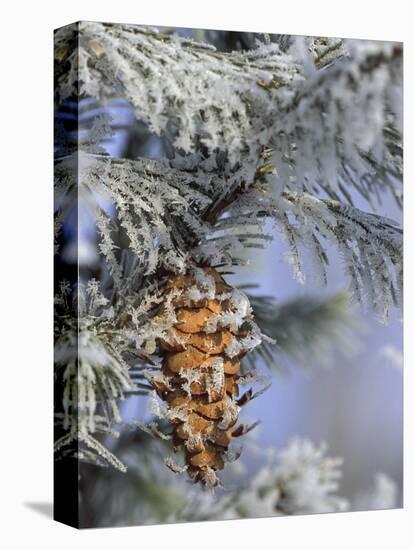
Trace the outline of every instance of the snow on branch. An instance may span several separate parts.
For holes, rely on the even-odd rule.
[[[129,241],[129,249],[140,262],[141,273],[149,275],[161,268],[174,272],[184,272],[190,260],[199,264],[207,260],[210,265],[225,264],[230,265],[237,252],[246,246],[260,246],[260,241],[271,239],[257,229],[258,220],[249,219],[247,228],[240,225],[239,232],[233,231],[228,235],[216,232],[212,221],[208,220],[209,207],[214,204],[215,192],[220,190],[216,182],[226,185],[226,181],[205,173],[179,170],[166,161],[111,159],[82,153],[60,160],[56,166],[56,191],[59,205],[75,200],[69,197],[74,194],[95,213],[95,221],[100,237],[100,251],[105,257],[115,284],[119,285],[121,276],[116,235],[123,230]]]
[[[252,224],[262,228],[265,234],[264,220],[272,220],[288,244],[287,260],[293,267],[295,275],[299,282],[304,283],[309,274],[314,284],[327,283],[329,259],[331,252],[331,244],[335,247],[350,278],[350,290],[357,302],[373,307],[386,321],[391,306],[402,306],[402,291],[403,243],[402,230],[394,221],[376,214],[364,212],[354,207],[329,199],[322,199],[307,193],[293,193],[286,191],[279,196],[274,197],[269,188],[258,181],[245,192],[234,196],[223,208],[218,219],[214,225],[215,230],[230,233]]]
[[[287,515],[334,512],[347,510],[350,504],[336,494],[341,476],[342,459],[328,457],[326,453],[327,449],[326,445],[322,444],[318,446],[306,439],[296,438],[290,442],[287,447],[275,455],[275,460],[269,460],[267,465],[262,468],[251,482],[249,488],[241,493],[239,500],[235,507],[236,515],[240,517],[259,517],[279,515]]]
[[[173,36],[162,35],[153,29],[127,25],[115,25],[95,23],[79,23],[78,49],[69,50],[68,44],[76,42],[76,31],[73,27],[62,29],[56,40],[57,82],[57,92],[60,100],[78,93],[77,85],[80,81],[79,94],[93,96],[103,99],[113,94],[114,88],[135,107],[137,118],[148,124],[155,133],[166,131],[172,135],[175,146],[187,152],[193,151],[199,140],[212,150],[218,147],[228,151],[233,161],[237,160],[242,150],[258,143],[249,143],[250,136],[263,134],[262,122],[254,113],[261,109],[268,110],[267,86],[277,87],[297,77],[298,69],[289,57],[280,53],[277,44],[269,44],[244,53],[221,54],[212,46]],[[262,135],[263,144],[267,136]]]
[[[154,336],[147,329],[150,325],[151,313],[158,303],[156,289],[143,289],[127,300],[118,294],[113,301],[104,296],[97,281],[91,278],[86,286],[82,285],[75,290],[66,282],[62,282],[55,298],[56,316],[55,339],[55,383],[62,391],[62,399],[55,412],[56,424],[62,427],[64,434],[55,444],[55,451],[62,455],[75,455],[97,464],[110,465],[124,471],[122,463],[96,439],[96,434],[108,434],[117,437],[116,426],[123,422],[118,403],[132,393],[143,393],[147,385],[142,383],[144,367],[153,363],[145,352],[145,342]]]
[[[401,200],[402,160],[402,44],[345,40],[346,55],[322,70],[316,70],[309,60],[306,64],[306,78],[295,87],[294,94],[275,119],[274,134],[280,133],[273,142],[275,157],[273,164],[277,170],[280,163],[280,150],[286,155],[286,160],[290,167],[292,182],[288,187],[292,190],[302,189],[351,202],[351,198],[346,187],[351,186],[366,200],[372,203],[388,190],[399,205]],[[310,57],[310,53],[304,50],[304,56]]]
[[[328,263],[328,253],[326,242],[334,244],[340,255],[350,279],[350,289],[357,301],[371,305],[386,321],[391,305],[402,306],[402,284],[403,250],[402,229],[393,221],[378,215],[364,212],[351,206],[344,205],[336,201],[319,199],[308,194],[299,194],[285,193],[278,201],[273,215],[289,245],[289,259],[299,280],[303,282],[305,278],[302,262],[303,255],[309,255],[315,276],[320,280],[326,280],[326,267]]]
[[[350,290],[358,301],[372,306],[386,318],[392,305],[401,305],[402,285],[402,230],[392,220],[328,199],[322,199],[306,193],[293,193],[286,191],[277,197],[259,179],[247,189],[238,184],[232,189],[236,192],[224,193],[227,185],[230,191],[235,172],[229,177],[224,173],[177,168],[170,161],[111,159],[81,153],[77,158],[70,157],[59,162],[56,169],[59,195],[64,196],[77,189],[72,167],[73,162],[79,168],[79,194],[95,208],[98,231],[101,236],[100,251],[105,256],[116,284],[120,276],[114,220],[118,220],[130,243],[129,248],[138,260],[142,273],[150,274],[162,267],[169,271],[179,272],[185,270],[189,262],[214,266],[240,264],[241,250],[246,247],[261,247],[272,238],[265,229],[265,221],[273,219],[290,247],[287,259],[292,265],[299,281],[304,282],[308,271],[316,282],[326,283],[329,251],[328,243],[336,246],[351,281]],[[115,209],[115,214],[99,206],[103,196]],[[215,216],[210,213],[218,207]]]
[[[129,376],[129,369],[114,341],[107,337],[111,310],[107,308],[108,301],[101,293],[97,281],[91,279],[86,289],[79,289],[73,303],[70,287],[63,283],[56,297],[56,310],[59,314],[55,335],[55,384],[62,389],[62,406],[56,409],[56,423],[62,427],[65,433],[55,444],[55,451],[65,454],[70,453],[76,455],[84,453],[89,461],[109,463],[124,471],[123,465],[106,449],[98,442],[92,434],[99,433],[117,433],[112,430],[114,425],[122,421],[117,402],[125,397],[125,391],[133,387],[133,383]]]
[[[400,185],[402,165],[401,130],[402,46],[397,43],[389,43],[311,38],[289,40],[289,47],[283,52],[276,42],[259,43],[255,49],[242,52],[221,53],[212,46],[175,36],[161,34],[154,29],[134,26],[93,23],[78,23],[79,29],[73,26],[59,29],[56,39],[56,60],[57,92],[59,101],[76,93],[104,99],[116,93],[128,99],[135,109],[137,118],[146,123],[156,133],[166,133],[177,149],[189,154],[204,146],[212,153],[216,148],[225,151],[232,165],[241,160],[245,169],[250,163],[255,167],[262,147],[272,148],[273,183],[277,189],[287,185],[291,190],[316,192],[351,201],[347,186],[355,187],[369,202],[386,190],[390,191],[399,204],[401,199]]]

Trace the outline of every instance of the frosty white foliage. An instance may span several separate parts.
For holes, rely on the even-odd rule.
[[[229,519],[337,512],[348,510],[351,503],[337,495],[341,473],[341,459],[327,457],[325,444],[317,446],[309,440],[296,438],[286,448],[278,452],[273,449],[268,454],[268,461],[249,482],[239,489],[225,491],[218,495],[204,494],[194,495],[189,505],[175,513],[175,520],[183,519],[195,521],[210,519]]]
[[[399,493],[397,485],[390,477],[382,473],[377,473],[374,478],[374,483],[370,490],[358,494],[354,499],[352,509],[359,510],[370,510],[389,509],[397,507],[398,501],[398,493]]]
[[[192,151],[199,139],[212,150],[217,147],[228,151],[235,162],[243,149],[250,147],[249,138],[256,133],[258,138],[262,134],[261,143],[265,144],[267,138],[257,113],[260,109],[268,111],[267,85],[277,87],[295,78],[298,70],[289,57],[280,53],[276,44],[262,45],[254,51],[221,55],[214,47],[174,36],[163,35],[152,29],[134,26],[93,23],[80,23],[81,34],[78,40],[78,48],[74,48],[69,58],[64,57],[58,65],[62,71],[58,84],[59,98],[63,99],[77,92],[77,82],[81,81],[79,93],[104,98],[113,93],[114,88],[131,102],[136,110],[137,118],[149,124],[152,130],[159,133],[173,127],[175,145],[187,152]],[[74,29],[62,29],[57,39],[57,61],[68,41],[75,41]],[[70,65],[70,71],[65,65],[66,60]],[[255,139],[254,148],[260,143]]]
[[[251,480],[245,480],[245,469],[233,473],[238,482],[235,488],[229,483],[225,488],[214,493],[210,491],[201,491],[195,486],[190,486],[178,476],[168,474],[166,469],[160,466],[164,452],[163,442],[150,439],[131,444],[131,436],[125,436],[114,449],[128,468],[128,476],[119,476],[110,472],[99,478],[95,487],[91,489],[98,508],[100,526],[161,523],[232,519],[271,516],[296,515],[307,513],[334,512],[348,510],[393,508],[397,505],[397,501],[394,482],[382,473],[375,476],[375,486],[368,492],[349,500],[338,497],[341,468],[341,460],[328,457],[325,445],[317,445],[306,439],[295,439],[283,450],[267,454],[268,461]],[[181,472],[185,466],[168,456],[165,461],[173,472]]]
[[[402,305],[402,265],[403,249],[402,230],[391,220],[375,214],[369,214],[353,207],[344,205],[336,201],[319,199],[306,193],[302,194],[285,193],[277,202],[276,210],[274,216],[289,245],[289,260],[293,266],[297,277],[302,282],[306,279],[302,264],[302,254],[304,250],[309,256],[313,273],[316,280],[326,280],[326,268],[328,261],[325,243],[330,242],[336,246],[351,281],[350,289],[357,300],[372,306],[386,321],[391,305]]]
[[[72,157],[63,160],[55,167],[58,181],[57,194],[66,195],[71,192],[80,194],[79,200],[83,200],[90,205],[101,239],[100,250],[107,260],[114,278],[118,284],[120,276],[119,265],[113,233],[117,230],[106,211],[113,205],[120,227],[126,234],[130,242],[129,246],[141,263],[141,270],[148,275],[161,265],[172,271],[181,271],[185,269],[186,258],[185,249],[189,247],[186,241],[195,235],[199,238],[208,228],[198,218],[197,212],[207,204],[203,194],[190,187],[190,178],[175,172],[171,173],[166,162],[112,160],[81,154],[76,159]],[[77,178],[69,176],[73,172],[72,165],[75,161],[78,165]],[[105,210],[100,206],[106,197],[107,202]]]
[[[280,152],[287,154],[294,166],[290,176],[294,179],[290,189],[318,192],[322,190],[333,198],[340,196],[351,201],[344,185],[353,185],[368,202],[373,200],[372,193],[380,193],[387,186],[399,203],[401,172],[401,139],[399,133],[402,126],[401,110],[402,70],[402,49],[400,44],[350,40],[346,42],[347,55],[324,70],[313,70],[295,92],[293,100],[280,112],[275,125],[278,130],[284,132],[286,141],[292,141],[293,147],[286,143],[275,143],[275,166],[278,171]]]
[[[247,190],[240,191],[238,183],[233,184],[236,171],[227,176],[228,172],[208,177],[208,172],[204,172],[205,163],[201,160],[201,183],[210,187],[209,192],[213,198],[201,215],[209,220],[211,212],[215,212],[217,217],[209,227],[210,235],[206,232],[198,245],[190,252],[197,261],[207,261],[213,264],[238,262],[237,255],[242,247],[261,246],[259,241],[270,237],[265,234],[264,222],[267,218],[275,220],[278,228],[285,237],[289,246],[289,259],[299,280],[305,282],[306,272],[311,271],[314,282],[326,282],[328,261],[327,243],[335,244],[351,281],[351,290],[356,299],[370,305],[386,319],[391,305],[402,305],[402,230],[395,222],[376,214],[366,213],[354,207],[329,199],[321,199],[308,193],[292,193],[286,191],[277,196],[265,185],[256,182]],[[310,264],[304,269],[304,259]],[[226,187],[233,191],[225,193]]]
[[[292,265],[296,277],[301,283],[305,283],[307,273],[311,274],[313,284],[327,283],[328,267],[328,244],[334,244],[350,279],[350,289],[356,300],[372,307],[386,319],[391,305],[401,306],[402,300],[402,229],[393,221],[375,214],[366,213],[354,207],[329,199],[321,199],[308,193],[297,193],[285,192],[277,197],[273,196],[266,187],[257,184],[236,198],[225,208],[224,212],[214,225],[215,230],[228,234],[227,239],[221,238],[225,247],[231,240],[231,231],[236,230],[237,242],[242,241],[242,230],[244,226],[254,227],[255,237],[263,230],[263,220],[268,219],[274,220],[277,228],[285,239],[288,246],[287,260]],[[249,247],[254,236],[249,234],[249,241],[243,244]],[[207,249],[209,241],[202,245]]]
[[[349,41],[341,38],[319,37],[302,37],[304,44],[303,45],[304,49],[308,47],[308,51],[313,55],[313,63],[318,68],[322,68],[347,55],[348,55],[347,44]],[[314,71],[312,64],[310,64],[310,70]],[[296,37],[295,43],[297,44],[297,42],[300,37]],[[303,55],[306,55],[304,50]]]
[[[105,256],[116,285],[120,280],[120,267],[113,233],[115,228],[109,215],[99,206],[105,198],[115,207],[120,226],[130,240],[130,249],[139,259],[142,272],[149,274],[162,267],[169,271],[184,271],[189,261],[214,265],[239,263],[240,250],[245,247],[260,246],[259,241],[268,238],[264,231],[264,219],[273,218],[289,245],[288,260],[292,265],[299,281],[304,282],[306,271],[311,271],[315,281],[326,281],[328,260],[326,242],[335,244],[351,280],[351,291],[358,301],[371,305],[386,318],[392,304],[401,305],[402,281],[402,231],[393,221],[329,199],[321,199],[308,193],[285,192],[276,197],[263,185],[256,182],[250,189],[229,198],[227,203],[218,206],[214,194],[225,187],[226,178],[202,172],[197,179],[188,171],[176,169],[167,161],[107,159],[81,154],[78,159],[68,158],[57,164],[58,192],[63,196],[76,191],[76,180],[70,176],[73,163],[78,163],[80,193],[95,211],[97,227],[101,236],[100,251]],[[304,269],[303,260],[310,261],[310,269]],[[209,219],[213,209],[216,214]]]
[[[323,444],[316,446],[310,440],[296,438],[286,448],[277,454],[260,470],[246,490],[242,491],[235,506],[235,514],[239,517],[246,517],[317,513],[344,511],[348,508],[348,502],[335,494],[339,488],[339,482],[341,475],[340,467],[342,463],[341,459],[328,457],[326,453],[327,447]]]
[[[107,262],[115,283],[119,285],[121,276],[115,236],[120,229],[125,232],[129,240],[129,248],[140,261],[140,271],[148,275],[163,267],[168,271],[183,272],[191,257],[197,263],[206,262],[210,265],[230,264],[244,246],[259,246],[257,239],[271,239],[262,234],[258,219],[250,216],[245,226],[240,219],[238,230],[233,228],[225,234],[226,227],[218,225],[215,233],[213,224],[208,220],[209,209],[214,203],[215,194],[226,182],[221,178],[214,178],[206,173],[197,175],[174,168],[168,161],[109,159],[81,152],[58,162],[55,169],[57,206],[63,210],[79,201],[91,217],[91,222],[96,224],[101,240],[99,247]],[[114,209],[116,217],[108,213]],[[254,208],[260,208],[259,201]]]
[[[268,456],[268,463],[260,469],[253,479],[244,487],[228,494],[223,493],[217,498],[207,494],[195,496],[196,507],[193,502],[182,510],[178,516],[192,520],[219,519],[229,519],[340,512],[351,510],[369,510],[388,509],[397,507],[398,490],[395,482],[382,472],[375,475],[374,484],[369,491],[359,494],[350,500],[341,497],[337,494],[340,488],[342,459],[329,457],[326,453],[327,449],[325,444],[317,445],[306,439],[296,438],[290,442],[286,448],[278,452],[272,449]]]
[[[146,356],[140,348],[150,336],[150,330],[138,341],[140,334],[134,327],[134,323],[139,319],[140,330],[144,330],[145,324],[152,322],[148,312],[156,303],[156,293],[152,291],[151,299],[145,299],[145,292],[136,295],[139,305],[134,307],[132,303],[124,302],[116,303],[114,308],[102,293],[96,280],[90,280],[85,289],[80,286],[76,296],[72,297],[69,284],[63,283],[56,297],[56,306],[59,316],[55,338],[55,384],[63,390],[62,403],[62,410],[56,409],[56,420],[66,433],[56,443],[56,452],[62,448],[75,449],[75,454],[91,461],[95,457],[97,463],[108,462],[118,468],[123,469],[118,460],[94,436],[99,433],[115,435],[114,427],[123,421],[117,403],[126,397],[127,392],[138,390],[141,384],[134,381],[134,370],[139,368],[140,361],[145,362]]]
[[[264,145],[272,148],[273,181],[276,186],[292,183],[295,190],[324,191],[336,199],[339,193],[345,200],[351,200],[344,185],[352,185],[368,200],[387,187],[400,200],[398,182],[401,177],[401,126],[402,46],[397,43],[303,39],[290,40],[288,51],[281,51],[276,43],[259,43],[255,49],[244,52],[221,53],[210,46],[174,36],[163,35],[152,29],[134,26],[93,23],[78,23],[79,29],[68,27],[59,30],[56,37],[57,92],[60,100],[77,93],[104,99],[116,92],[129,100],[135,108],[138,119],[146,122],[155,133],[166,132],[177,148],[189,153],[197,149],[201,141],[211,152],[217,148],[227,152],[232,165],[241,160],[245,166],[257,167],[257,156]]]
[[[57,365],[65,365],[62,375],[65,386],[63,405],[65,414],[63,422],[64,428],[68,428],[74,417],[78,416],[78,429],[82,432],[94,432],[96,427],[95,422],[97,400],[104,401],[108,408],[108,416],[116,422],[120,422],[120,417],[116,402],[117,399],[123,398],[123,391],[131,386],[125,367],[111,350],[89,332],[80,332],[78,339],[78,365],[70,356],[77,343],[72,340],[72,335],[68,335],[68,341],[57,342],[55,358]]]

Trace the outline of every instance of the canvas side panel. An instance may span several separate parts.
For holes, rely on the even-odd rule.
[[[74,23],[58,29],[54,33],[54,173],[55,177],[54,190],[54,217],[55,239],[54,274],[54,312],[55,322],[54,345],[54,453],[54,520],[78,528],[79,524],[78,457],[78,390],[77,386],[78,356],[79,307],[77,290],[78,286],[78,106],[78,66],[77,55],[78,49],[79,23]]]

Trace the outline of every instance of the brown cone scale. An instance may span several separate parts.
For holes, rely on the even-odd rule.
[[[210,486],[220,484],[215,472],[223,469],[226,452],[231,441],[239,410],[235,400],[239,394],[238,385],[241,351],[236,357],[226,354],[226,350],[238,339],[246,335],[245,330],[241,333],[233,323],[212,323],[217,317],[236,311],[231,302],[232,287],[226,283],[220,274],[213,268],[197,268],[197,272],[171,276],[166,285],[166,294],[171,293],[176,322],[163,339],[158,342],[162,357],[162,379],[153,380],[152,384],[161,398],[166,403],[170,420],[174,427],[172,437],[174,448],[183,450],[188,474],[194,481]],[[194,287],[199,289],[200,300],[191,299]],[[210,283],[205,287],[205,280]]]

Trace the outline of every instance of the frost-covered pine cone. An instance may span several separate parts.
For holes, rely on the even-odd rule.
[[[176,321],[159,343],[163,357],[161,373],[150,380],[166,406],[167,412],[166,418],[174,425],[173,436],[174,449],[184,449],[186,466],[189,476],[195,481],[211,487],[220,484],[215,472],[222,469],[231,439],[244,433],[245,429],[242,425],[235,429],[240,407],[252,396],[251,389],[239,399],[240,358],[261,342],[261,333],[252,320],[252,313],[248,298],[244,293],[228,285],[214,268],[197,268],[184,275],[174,275],[169,279],[166,289],[166,307],[172,307]]]

